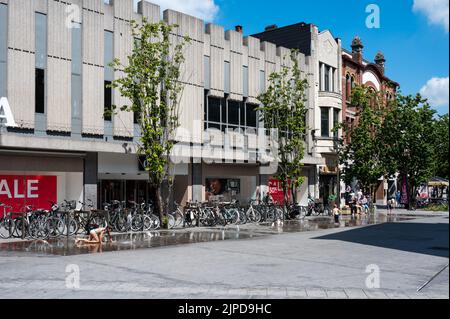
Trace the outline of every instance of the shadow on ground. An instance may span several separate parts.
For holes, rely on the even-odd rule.
[[[385,248],[429,255],[449,258],[449,224],[445,223],[386,223],[368,227],[351,229],[341,232],[313,238],[313,239],[332,240],[344,241],[349,242]]]

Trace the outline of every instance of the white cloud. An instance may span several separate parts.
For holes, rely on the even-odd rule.
[[[147,1],[155,4],[160,5],[162,10],[170,9],[188,14],[206,21],[209,22],[213,21],[217,15],[219,11],[219,6],[215,4],[214,0],[149,0]]]
[[[449,29],[449,0],[414,0],[414,4],[413,9],[414,12],[421,12],[427,16],[428,20],[431,24],[441,25],[445,28],[448,33]]]
[[[449,77],[443,78],[438,78],[434,77],[428,81],[426,85],[420,90],[420,94],[428,99],[431,106],[435,108],[446,108],[448,111],[449,101]]]

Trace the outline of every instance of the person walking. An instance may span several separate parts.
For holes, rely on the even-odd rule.
[[[397,207],[395,208],[400,208],[401,206],[401,193],[399,189],[396,193],[396,203]]]
[[[340,220],[341,212],[337,205],[338,204],[334,204],[333,213],[335,223],[338,224],[340,223]]]

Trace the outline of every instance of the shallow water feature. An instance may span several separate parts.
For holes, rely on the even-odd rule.
[[[302,232],[338,228],[353,227],[390,222],[396,222],[414,219],[409,218],[381,215],[352,218],[348,216],[342,217],[339,224],[334,223],[334,219],[327,217],[309,217],[302,221],[289,221],[281,223],[254,225],[247,225],[221,228],[190,229],[171,231],[156,231],[143,233],[123,234],[114,234],[112,243],[89,245],[75,245],[75,238],[66,239],[66,238],[50,240],[20,241],[0,244],[0,252],[17,252],[64,256],[133,250],[140,249],[147,249],[178,245],[230,240],[242,240],[278,234]]]

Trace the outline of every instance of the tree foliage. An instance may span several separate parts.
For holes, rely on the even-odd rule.
[[[436,162],[435,171],[434,175],[444,178],[449,179],[449,167],[448,163],[449,145],[449,115],[447,114],[442,116],[435,120],[434,131],[433,129],[434,137],[434,146],[436,151],[435,156],[436,156],[435,161]]]
[[[118,107],[122,111],[133,112],[138,116],[141,135],[137,148],[138,154],[145,158],[143,165],[148,173],[151,190],[151,195],[155,202],[156,209],[162,217],[164,208],[161,193],[161,186],[164,181],[168,181],[173,186],[173,178],[170,173],[170,154],[174,145],[174,132],[179,126],[178,112],[179,100],[183,87],[179,80],[181,66],[184,61],[183,47],[189,42],[188,38],[178,38],[172,34],[178,25],[169,25],[164,22],[150,23],[144,18],[140,23],[132,21],[130,25],[134,39],[136,39],[134,48],[126,64],[116,58],[111,65],[124,76],[113,81],[112,87],[119,90],[121,95],[129,99],[129,105],[113,106],[113,113],[117,114]]]
[[[275,156],[278,163],[278,168],[274,177],[278,179],[281,183],[286,204],[288,200],[289,187],[297,188],[304,182],[301,174],[302,162],[304,155],[304,141],[306,130],[306,115],[307,111],[306,102],[306,90],[308,86],[307,80],[300,69],[298,51],[292,50],[289,59],[285,57],[280,71],[272,73],[269,77],[269,84],[267,90],[258,97],[262,105],[259,109],[261,116],[260,120],[264,123],[265,128],[269,130],[273,133],[271,136],[274,140],[277,147]]]
[[[389,175],[392,176],[397,172],[402,176],[406,176],[408,181],[409,205],[411,208],[414,203],[416,190],[422,183],[426,183],[433,176],[436,171],[437,159],[437,150],[435,130],[436,124],[435,111],[431,108],[426,99],[422,98],[419,93],[415,96],[403,96],[398,94],[395,102],[393,106],[385,115],[384,123],[382,132],[383,144],[385,146],[387,159],[389,166]]]
[[[381,134],[383,113],[383,103],[382,94],[376,92],[371,88],[363,86],[357,86],[353,89],[352,96],[352,104],[357,105],[357,110],[356,114],[357,122],[355,126],[345,122],[340,125],[343,130],[344,138],[341,142],[338,150],[341,167],[341,178],[349,185],[356,179],[365,191],[373,195],[380,182],[380,178],[384,176],[386,172],[386,165]]]

